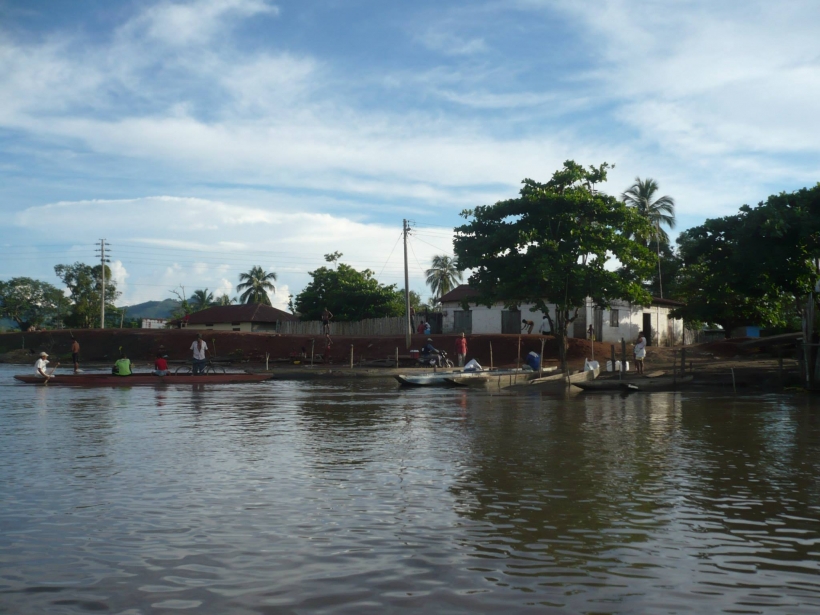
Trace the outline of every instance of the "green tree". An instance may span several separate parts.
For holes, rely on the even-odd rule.
[[[669,196],[656,197],[659,188],[657,182],[650,178],[643,180],[636,176],[634,184],[623,193],[622,198],[627,205],[633,207],[651,223],[649,235],[635,238],[649,243],[652,239],[656,242],[657,262],[657,277],[655,281],[658,296],[663,297],[663,285],[661,244],[669,244],[668,234],[661,228],[664,224],[671,229],[675,227],[676,221],[674,210],[675,206],[674,199]]]
[[[368,269],[359,272],[347,264],[339,263],[336,269],[322,267],[309,273],[313,280],[294,298],[293,305],[302,320],[319,320],[325,306],[334,314],[334,319],[340,321],[358,321],[364,319],[403,315],[405,310],[403,293],[396,290],[395,285],[382,285],[376,280],[374,272]]]
[[[189,301],[191,308],[194,312],[203,310],[214,305],[214,294],[209,292],[207,288],[205,289],[200,289],[193,292]]]
[[[236,303],[236,298],[230,297],[227,293],[223,293],[223,294],[217,297],[213,303],[220,306],[227,306]]]
[[[425,273],[427,277],[426,282],[430,287],[436,300],[453,289],[457,284],[463,280],[463,273],[459,270],[457,259],[446,255],[437,255],[432,258],[431,267]]]
[[[259,266],[254,266],[249,272],[240,274],[239,278],[241,283],[237,285],[237,292],[242,292],[239,298],[240,303],[261,303],[267,305],[272,305],[268,292],[275,292],[275,287],[272,281],[277,281],[277,274],[274,272],[266,272]]]
[[[596,190],[595,185],[606,180],[607,164],[586,168],[568,160],[546,185],[525,178],[519,197],[462,212],[468,223],[455,229],[454,247],[460,268],[473,270],[468,283],[480,292],[479,302],[489,306],[499,301],[510,307],[532,302],[534,309],[548,313],[548,302],[556,306],[556,321],[553,328],[558,338],[561,362],[565,366],[567,329],[575,319],[587,296],[604,308],[615,298],[646,304],[651,299],[639,280],[648,278],[654,260],[650,250],[631,238],[649,233],[649,222],[634,209],[617,200]],[[606,264],[616,258],[633,276],[610,270]]]
[[[16,277],[4,282],[0,280],[0,315],[13,320],[24,331],[33,326],[38,328],[44,326],[58,326],[70,308],[70,303],[61,290],[48,283],[26,277]]]
[[[687,306],[675,310],[674,314],[689,321],[721,325],[729,334],[736,326],[751,325],[781,327],[793,322],[798,299],[811,293],[818,279],[818,260],[820,256],[820,183],[813,188],[773,195],[754,208],[744,205],[736,215],[707,220],[704,224],[685,230],[678,238],[679,252],[683,263],[677,281],[680,293]]]
[[[78,328],[88,328],[99,326],[99,320],[101,304],[101,265],[91,266],[81,262],[77,262],[72,265],[55,265],[55,273],[70,291],[71,310],[65,321],[67,326]],[[117,291],[115,282],[112,280],[110,268],[106,265],[105,270],[105,292],[106,312],[112,314],[117,310],[114,303],[121,293]]]
[[[669,236],[661,226],[666,226],[673,230],[676,224],[674,199],[669,196],[656,197],[659,187],[656,181],[650,178],[643,180],[636,176],[634,183],[622,195],[623,201],[629,206],[634,208],[651,223],[649,233],[639,238],[645,241],[653,241],[669,244]]]

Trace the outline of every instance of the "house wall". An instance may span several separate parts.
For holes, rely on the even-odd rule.
[[[669,317],[670,308],[661,306],[634,306],[627,302],[615,301],[610,308],[603,310],[603,323],[601,329],[601,342],[619,343],[621,339],[631,342],[637,339],[637,333],[643,329],[643,316],[646,312],[652,315],[652,345],[673,345],[683,343],[683,321]],[[470,305],[472,316],[472,334],[497,334],[501,332],[501,313],[507,308],[498,302],[491,307]],[[452,333],[454,329],[454,312],[462,309],[459,302],[447,302],[442,305],[443,312],[443,333]],[[521,304],[520,309],[522,319],[533,320],[535,324],[535,334],[543,318],[542,311],[531,312],[532,304]],[[578,318],[586,317],[586,327],[594,322],[594,304],[588,299]],[[611,311],[617,309],[619,313],[617,326],[611,326]],[[555,323],[555,305],[548,304],[550,316]],[[568,337],[574,337],[574,326],[569,326]]]
[[[234,325],[230,323],[197,324],[190,324],[185,328],[195,330],[207,330],[230,331],[238,330],[241,332],[252,332],[252,323],[248,322],[242,322],[237,325]]]

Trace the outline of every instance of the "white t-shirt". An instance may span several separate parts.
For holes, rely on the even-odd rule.
[[[643,336],[639,338],[638,344],[637,342],[634,348],[634,353],[635,357],[641,359],[646,356],[646,340]]]
[[[193,352],[193,358],[199,360],[206,360],[205,352],[208,348],[207,343],[202,340],[197,340],[192,343],[191,349]],[[200,341],[201,343],[201,348],[200,345]]]
[[[35,366],[35,373],[40,376],[40,369],[45,373],[49,361],[45,359],[41,358],[36,361]]]

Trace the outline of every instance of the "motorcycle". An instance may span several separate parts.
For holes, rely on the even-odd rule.
[[[419,363],[426,366],[431,366],[451,368],[454,367],[453,362],[447,358],[447,354],[446,351],[441,350],[436,354],[431,354],[423,356],[419,358]]]

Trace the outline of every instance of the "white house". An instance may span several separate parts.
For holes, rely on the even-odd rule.
[[[264,304],[254,303],[222,306],[214,306],[192,314],[181,319],[173,320],[170,324],[183,328],[230,331],[253,332],[276,331],[280,323],[287,321],[298,321],[299,318],[291,314]]]
[[[605,309],[599,308],[588,298],[569,330],[570,337],[585,338],[588,327],[592,324],[596,340],[615,343],[623,339],[632,341],[642,329],[651,345],[674,345],[683,343],[683,320],[670,317],[670,311],[684,304],[673,300],[654,298],[649,306],[634,305],[625,301],[613,301],[611,306]],[[467,285],[461,285],[441,297],[443,316],[443,333],[497,334],[502,333],[516,334],[522,332],[523,320],[530,320],[535,322],[533,333],[538,333],[543,317],[542,311],[531,311],[532,304],[521,304],[517,310],[508,310],[501,301],[489,307],[478,305],[469,299],[477,297],[477,291]],[[555,321],[555,306],[548,303],[551,318]],[[468,301],[469,310],[461,308],[464,300]]]

